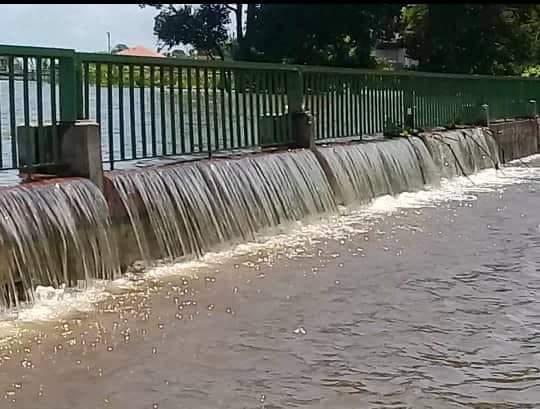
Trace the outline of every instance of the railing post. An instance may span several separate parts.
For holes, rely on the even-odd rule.
[[[404,87],[404,107],[405,111],[404,120],[405,120],[404,127],[412,130],[415,126],[415,108],[412,81],[411,77],[403,79]]]
[[[288,108],[289,136],[295,147],[313,149],[315,145],[311,116],[304,109],[303,101],[304,97],[304,87],[303,74],[300,68],[287,73],[287,90]]]
[[[485,119],[484,117],[486,127],[490,127],[490,122],[489,105],[487,104],[483,104],[481,107],[484,112],[484,113]]]
[[[68,57],[63,57],[59,59],[59,92],[60,114],[60,122],[65,123],[75,122],[77,118],[77,88],[78,90],[75,60],[75,55],[73,52],[73,55]]]
[[[78,120],[83,118],[82,77],[82,71],[80,61],[77,54],[73,52],[69,57],[61,57],[59,65],[60,117],[61,151],[60,160],[65,169],[65,176],[76,176],[88,178],[99,188],[103,190],[103,175],[100,128],[98,124],[92,121]]]
[[[528,101],[531,106],[531,115],[533,118],[537,118],[538,117],[537,110],[537,104],[536,100],[532,99]]]
[[[303,80],[303,75],[302,71],[298,70],[294,70],[287,73],[287,87],[288,107],[289,113],[303,112],[303,97],[304,93]]]

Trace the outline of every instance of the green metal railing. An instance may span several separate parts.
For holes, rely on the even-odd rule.
[[[492,119],[532,116],[533,106],[530,101],[540,98],[540,81],[532,78],[476,76],[411,72],[380,71],[272,64],[200,61],[165,58],[151,58],[85,53],[64,49],[30,47],[0,46],[0,169],[19,168],[29,161],[33,163],[55,163],[58,158],[58,125],[81,119],[95,119],[101,126],[103,160],[113,167],[115,162],[157,157],[184,155],[207,156],[217,152],[239,150],[274,145],[291,145],[292,135],[289,113],[307,109],[312,113],[316,140],[322,140],[399,131],[406,127],[426,128],[438,126],[478,123],[484,119],[483,105],[487,104]],[[38,128],[33,132],[21,132],[17,135],[20,126]]]
[[[82,103],[81,112],[83,118],[94,119],[101,124],[102,136],[106,140],[103,146],[104,160],[112,164],[117,161],[131,160],[152,157],[203,154],[256,147],[262,144],[286,144],[290,143],[288,123],[281,121],[277,127],[271,127],[269,135],[264,135],[265,116],[286,116],[288,103],[288,77],[292,71],[285,67],[254,64],[234,64],[189,61],[160,58],[145,58],[81,53],[77,55],[81,66]]]
[[[426,128],[459,124],[474,124],[481,123],[486,119],[482,106],[487,103],[492,119],[499,119],[531,116],[533,111],[532,101],[536,101],[540,95],[540,80],[518,77],[502,77],[451,75],[411,72],[379,72],[366,70],[336,69],[317,67],[303,67],[305,104],[307,109],[313,114],[315,138],[319,140],[355,136],[393,132],[407,127]]]

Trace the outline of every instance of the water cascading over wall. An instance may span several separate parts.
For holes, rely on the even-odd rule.
[[[338,202],[345,205],[368,203],[376,197],[389,194],[394,195],[408,191],[416,191],[428,186],[438,186],[442,178],[469,175],[489,167],[498,167],[499,163],[497,144],[489,131],[477,128],[426,134],[420,137],[396,138],[373,142],[349,144],[339,144],[318,149],[318,153],[330,179]]]
[[[139,248],[140,258],[148,260],[158,258],[173,259],[198,256],[222,244],[240,240],[252,240],[256,232],[285,223],[336,210],[336,203],[329,183],[314,154],[308,150],[294,151],[250,156],[239,159],[206,161],[130,172],[113,173],[108,176],[126,214]]]
[[[442,177],[449,178],[456,176],[461,176],[470,175],[480,170],[492,167],[498,168],[500,162],[497,144],[489,130],[478,128],[472,128],[468,129],[448,131],[442,133],[431,133],[423,136],[425,141],[436,165],[440,169]]]
[[[116,248],[110,234],[110,223],[108,207],[103,195],[90,181],[83,179],[71,179],[36,183],[0,190],[0,307],[17,305],[21,299],[32,300],[35,287],[39,285],[59,287],[63,284],[74,285],[79,281],[86,282],[91,279],[113,279],[119,272]]]
[[[373,142],[341,145],[337,145],[318,149],[330,173],[336,195],[341,203],[345,205],[356,203],[364,204],[379,196],[388,194],[393,195],[406,191],[414,191],[422,189],[426,185],[436,186],[440,181],[439,171],[433,161],[427,148],[419,137],[390,139],[374,143]]]
[[[237,159],[218,159],[131,171],[112,171],[106,176],[106,197],[90,182],[82,179],[60,180],[55,183],[34,183],[0,191],[0,305],[16,305],[19,298],[31,299],[33,289],[38,285],[71,285],[94,278],[111,280],[122,269],[137,260],[194,258],[225,244],[253,240],[256,234],[276,226],[335,211],[338,204],[348,205],[366,203],[379,196],[417,190],[438,185],[442,177],[471,174],[481,169],[498,165],[497,146],[492,136],[480,128],[363,143],[336,144],[313,151],[302,150],[252,155]]]

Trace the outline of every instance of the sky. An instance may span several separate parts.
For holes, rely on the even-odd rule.
[[[156,50],[157,37],[153,35],[154,18],[157,13],[156,9],[151,7],[141,8],[135,4],[3,4],[0,7],[0,44],[36,46],[64,48],[71,48],[80,51],[94,52],[107,50],[107,32],[111,32],[111,47],[119,43],[123,43],[129,46],[141,45]]]

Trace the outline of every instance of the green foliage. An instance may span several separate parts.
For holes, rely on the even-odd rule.
[[[167,5],[157,4],[146,4],[157,8],[159,12],[155,18],[154,33],[159,39],[162,44],[170,49],[181,44],[193,46],[199,54],[203,54],[213,59],[217,55],[223,60],[223,48],[228,38],[226,26],[230,23],[229,10],[225,4],[201,4],[198,8],[194,8],[189,5],[185,5],[178,7],[172,4]]]
[[[116,44],[111,50],[111,54],[115,54],[124,50],[128,49],[129,47],[125,44],[119,43],[121,44]]]
[[[239,4],[202,4],[197,6],[147,3],[140,5],[155,7],[158,11],[155,21],[154,31],[164,46],[172,48],[182,43],[194,47],[194,55],[225,59],[235,59],[266,62],[374,68],[384,70],[392,69],[386,62],[372,57],[372,50],[379,42],[394,39],[396,34],[401,34],[410,57],[419,61],[418,69],[424,71],[472,74],[536,75],[532,67],[540,60],[540,4],[425,4],[407,5],[403,3],[359,4],[299,4],[259,3]],[[235,35],[231,38],[228,31],[232,13],[236,16]]]
[[[261,5],[257,12],[251,40],[254,50],[252,59],[261,61],[353,67],[375,67],[375,62],[371,55],[371,51],[377,39],[388,37],[397,24],[401,8],[400,4],[352,4],[336,6],[331,4],[318,4],[307,7],[302,4],[268,4]]]
[[[427,71],[473,74],[500,74],[511,75],[521,73],[523,65],[536,60],[538,56],[538,25],[538,5],[471,4],[455,4],[427,4],[413,5],[406,7],[403,17],[405,25],[405,43],[410,56],[419,61],[419,69]]]
[[[248,90],[266,93],[282,93],[286,92],[283,84],[272,84],[267,82],[261,73],[244,71],[240,71],[226,72],[222,75],[221,70],[215,73],[216,89],[224,89],[229,92],[233,89],[237,89],[241,92]],[[159,87],[163,84],[164,88],[168,89],[171,85],[176,88],[180,87],[187,88],[189,84],[187,70],[183,69],[181,78],[178,75],[178,70],[173,70],[172,77],[168,66],[164,67],[163,78],[161,78],[159,67],[154,67],[154,87]],[[143,83],[145,87],[151,87],[151,70],[149,66],[145,66],[141,76],[141,68],[138,66],[133,70],[134,86],[139,88]],[[110,82],[112,86],[118,86],[121,78],[124,87],[129,86],[130,82],[128,67],[124,67],[122,78],[118,67],[113,66],[111,73]],[[100,64],[100,83],[101,87],[105,87],[109,85],[109,73],[107,64]],[[89,84],[96,85],[98,84],[96,64],[90,64],[88,70],[88,78]],[[214,88],[214,76],[211,71],[208,71],[208,76],[206,80],[210,89]],[[202,88],[205,83],[204,70],[199,70],[199,83]],[[196,88],[196,75],[193,69],[191,71],[191,86]]]
[[[527,66],[523,71],[522,76],[527,77],[532,77],[539,78],[540,76],[540,65],[530,65],[532,66]]]

